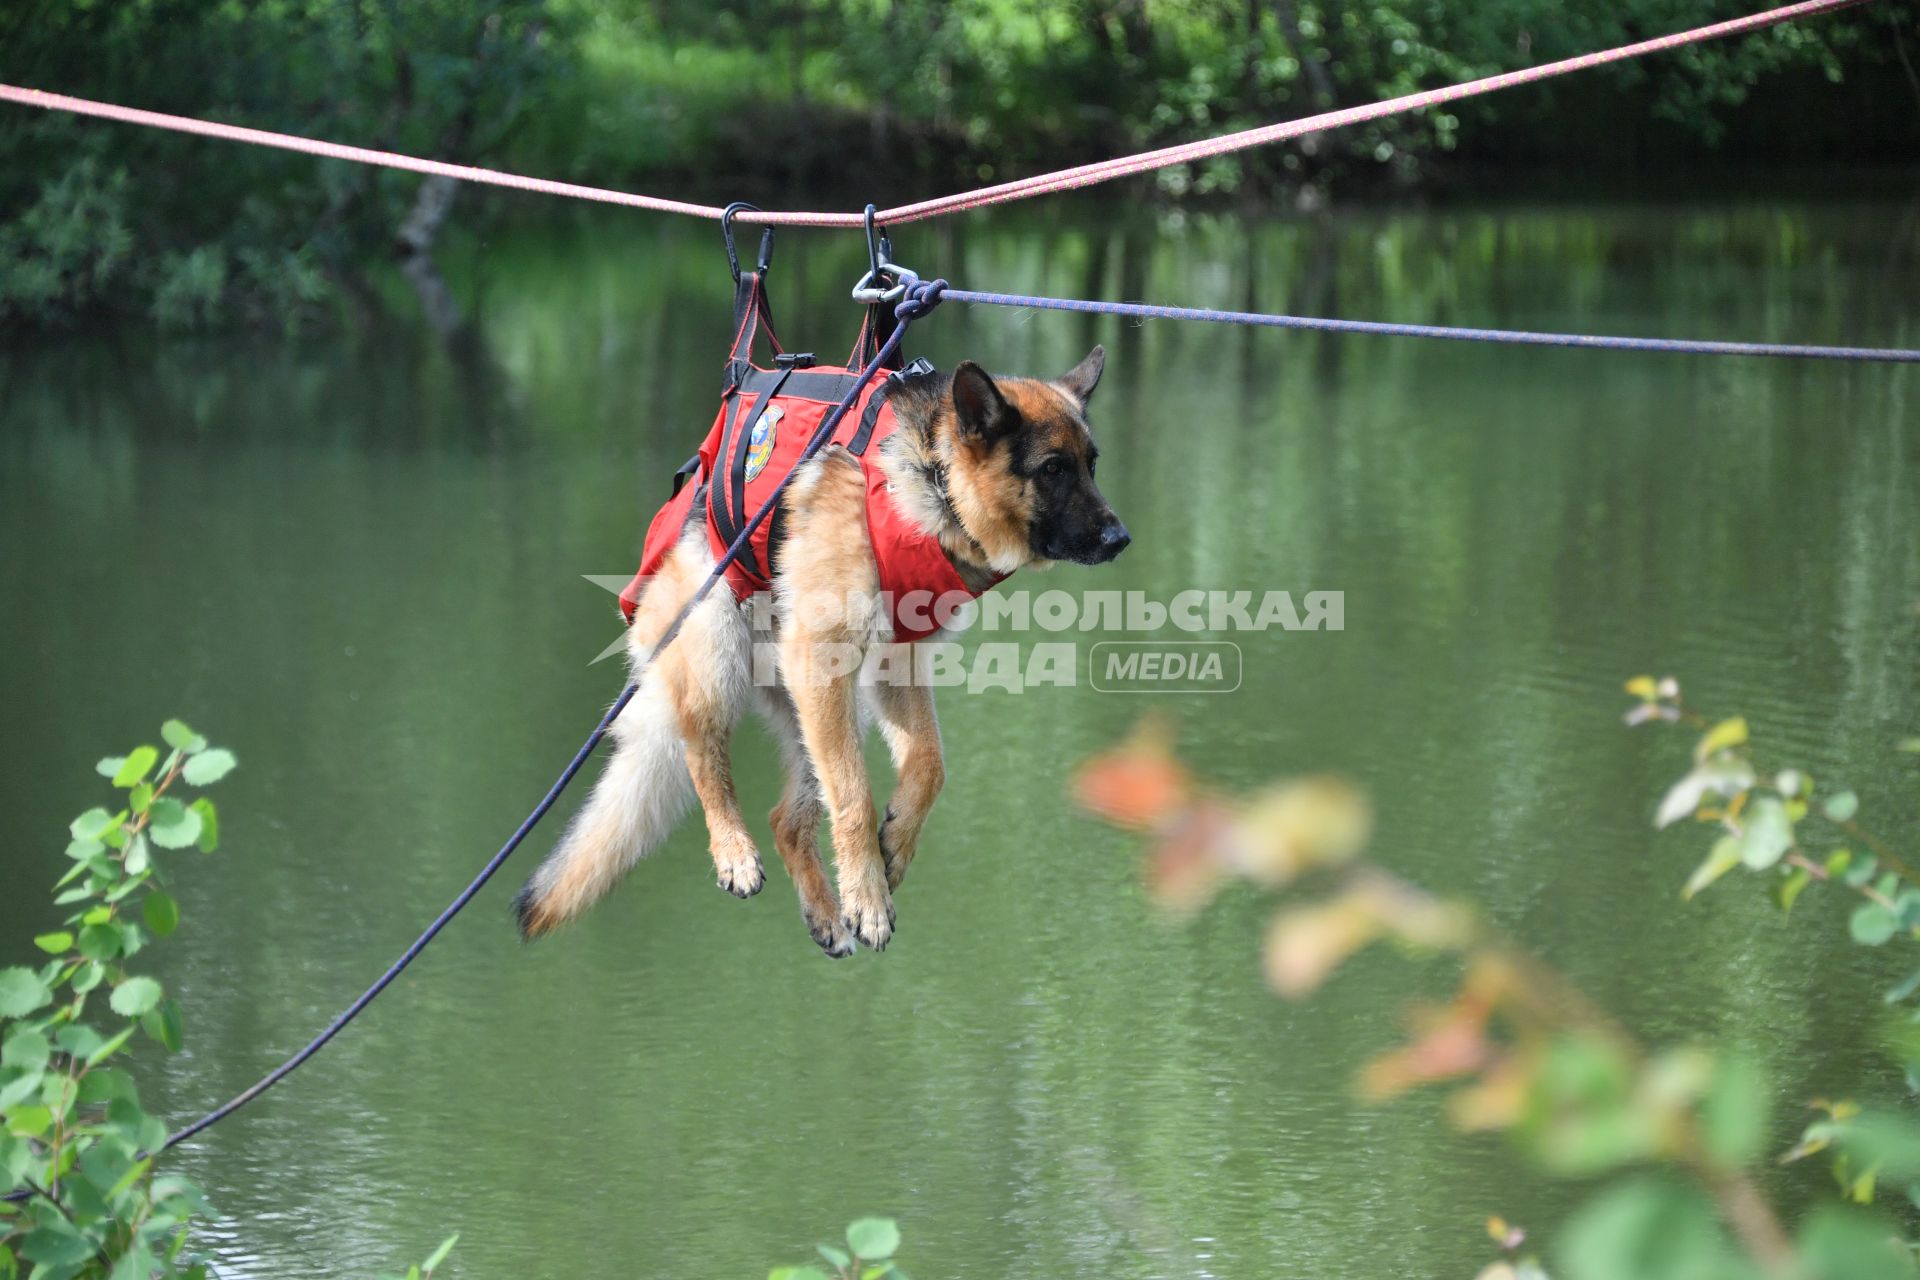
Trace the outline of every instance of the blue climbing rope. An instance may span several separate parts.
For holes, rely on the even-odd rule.
[[[1145,319],[1168,319],[1355,334],[1511,344],[1721,356],[1776,357],[1920,364],[1920,350],[1651,338],[1475,328],[1295,316],[1138,303],[1059,298],[947,288],[946,299],[988,305],[1113,315]]]

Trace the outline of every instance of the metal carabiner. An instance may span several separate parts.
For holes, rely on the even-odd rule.
[[[870,203],[865,206],[864,220],[869,260],[868,269],[853,288],[851,295],[855,301],[870,304],[897,301],[905,295],[908,279],[917,281],[917,276],[889,261],[892,250],[890,239],[876,224],[876,207]],[[886,285],[883,280],[890,275],[896,279],[894,285]]]
[[[733,232],[733,218],[741,211],[761,212],[760,207],[745,201],[734,201],[722,210],[721,225],[730,272],[734,281],[738,285],[742,275]],[[769,271],[774,230],[773,225],[768,225],[764,231],[760,247],[757,269],[763,276]]]
[[[850,293],[854,301],[868,304],[896,302],[905,296],[910,287],[919,283],[921,278],[915,272],[898,264],[882,261],[876,270],[871,270],[863,275]],[[890,277],[894,283],[888,285],[883,282]]]
[[[850,292],[853,301],[869,304],[897,301],[905,295],[910,281],[917,281],[917,276],[883,260],[878,266],[865,272]],[[888,275],[894,276],[896,282],[889,286],[879,283]]]
[[[864,209],[864,223],[869,255],[869,276],[876,275],[891,257],[892,247],[890,239],[882,228],[876,227],[876,207],[869,202]]]

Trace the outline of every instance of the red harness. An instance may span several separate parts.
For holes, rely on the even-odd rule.
[[[799,459],[823,420],[861,378],[857,367],[813,367],[809,357],[780,354],[759,272],[742,273],[736,332],[722,404],[707,438],[677,476],[675,494],[655,516],[648,529],[639,570],[620,596],[622,612],[631,623],[642,590],[680,537],[700,497],[710,546],[717,561]],[[953,602],[977,597],[949,560],[936,538],[923,531],[899,506],[877,457],[878,447],[899,426],[888,398],[902,374],[876,370],[835,428],[829,443],[841,445],[861,462],[866,486],[866,521],[879,579],[897,641],[923,640],[938,630]],[[725,574],[737,598],[769,589],[782,539],[783,512],[777,509],[755,531]],[[775,369],[759,369],[749,361],[754,335],[763,322],[777,357]],[[870,323],[855,346],[855,362],[869,347]]]

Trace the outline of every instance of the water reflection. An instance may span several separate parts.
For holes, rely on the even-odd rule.
[[[918,1275],[1471,1275],[1489,1211],[1548,1228],[1572,1192],[1540,1183],[1492,1143],[1451,1134],[1431,1102],[1359,1110],[1343,1084],[1435,974],[1394,956],[1368,956],[1307,1008],[1272,1001],[1254,971],[1261,904],[1235,898],[1187,930],[1166,929],[1141,902],[1127,844],[1064,811],[1059,786],[1070,763],[1123,732],[1140,705],[1084,689],[942,701],[953,776],[901,904],[897,946],[837,967],[812,953],[783,878],[746,906],[713,889],[697,821],[573,934],[521,949],[504,918],[513,870],[348,1037],[185,1158],[232,1220],[213,1239],[237,1275],[342,1275],[391,1266],[460,1228],[462,1274],[759,1274],[865,1210],[899,1214]],[[1114,567],[1058,570],[1035,588],[1345,590],[1347,631],[1246,636],[1246,683],[1237,697],[1172,699],[1197,762],[1232,785],[1311,766],[1349,771],[1379,798],[1381,859],[1439,889],[1472,894],[1648,1037],[1726,1036],[1767,1061],[1780,1098],[1893,1085],[1873,1049],[1872,1012],[1828,997],[1883,960],[1841,944],[1837,904],[1809,901],[1787,930],[1748,892],[1677,901],[1693,845],[1646,830],[1650,800],[1682,750],[1617,728],[1617,680],[1649,667],[1676,670],[1705,705],[1744,710],[1789,755],[1868,794],[1902,792],[1884,746],[1914,725],[1920,522],[1911,370],[1543,351],[1118,322],[948,305],[913,335],[931,359],[1057,373],[1099,340],[1114,353],[1096,408],[1104,486],[1137,538]],[[608,597],[578,576],[629,569],[647,513],[712,410],[726,314],[725,268],[711,230],[598,212],[452,247],[446,272],[473,315],[473,349],[455,352],[399,321],[294,342],[94,335],[0,349],[0,583],[5,759],[0,799],[24,836],[5,851],[4,937],[39,924],[66,819],[90,802],[91,760],[179,711],[238,749],[222,853],[180,868],[187,925],[162,962],[188,1009],[189,1052],[149,1068],[145,1087],[176,1116],[214,1104],[300,1042],[401,947],[525,811],[618,683],[588,660],[612,634]],[[1440,323],[1915,347],[1916,221],[1908,204],[1835,200],[1815,205],[1492,207],[1267,221],[1118,215],[1099,203],[902,230],[904,260],[969,286]],[[839,357],[862,247],[846,236],[781,233],[774,298],[788,344]],[[743,734],[739,776],[753,813],[778,787],[771,747]]]

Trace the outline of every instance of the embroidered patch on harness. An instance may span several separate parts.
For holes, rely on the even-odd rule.
[[[751,433],[745,469],[745,479],[750,482],[763,470],[774,449],[778,422],[784,415],[784,409],[778,406],[767,408],[756,422]]]

